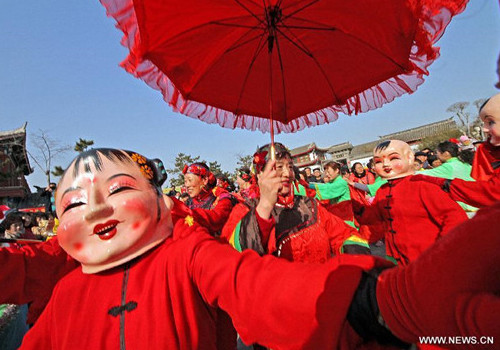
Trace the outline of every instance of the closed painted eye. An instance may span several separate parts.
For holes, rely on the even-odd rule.
[[[63,214],[70,210],[74,208],[85,204],[84,202],[76,202],[72,203],[64,207]]]

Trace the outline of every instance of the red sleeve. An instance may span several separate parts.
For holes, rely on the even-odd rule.
[[[365,225],[369,227],[369,230],[365,230],[362,238],[366,239],[371,243],[377,242],[379,240],[384,238],[385,234],[385,224],[384,219],[379,209],[378,204],[378,199],[382,197],[382,191],[379,190],[375,199],[371,204],[365,205],[353,198],[351,200],[353,204],[353,209],[355,214],[355,218],[360,225]]]
[[[440,236],[447,234],[450,230],[459,224],[467,220],[468,218],[464,210],[443,191],[436,190],[435,186],[432,185],[425,182],[420,182],[414,187],[419,187],[421,201],[434,220],[437,222],[441,229],[440,232]]]
[[[457,178],[451,181],[449,188],[450,196],[456,201],[460,201],[478,208],[492,205],[498,201],[500,201],[500,173],[498,170],[494,176],[487,181],[466,181]]]
[[[9,248],[0,248],[0,265],[2,269],[0,276],[0,284],[2,288],[0,295],[0,303],[7,303],[20,304],[31,303],[29,310],[28,319],[28,323],[34,323],[47,304],[54,287],[59,280],[75,268],[79,266],[79,263],[69,257],[59,245],[56,237],[46,242],[32,245],[25,245],[20,248],[11,247]]]
[[[218,201],[217,205],[212,209],[192,209],[192,214],[194,221],[198,223],[202,226],[207,228],[213,234],[221,231],[228,218],[233,206],[232,202],[229,198],[225,198]]]
[[[52,316],[53,300],[48,302],[46,309],[31,329],[28,331],[23,339],[21,347],[24,350],[45,350],[54,349],[55,347],[52,341],[52,334],[54,330],[50,328],[53,325],[52,320]],[[58,288],[56,285],[55,290],[55,294]]]
[[[345,318],[354,293],[359,283],[361,268],[351,265],[342,266],[343,259],[334,259],[324,264],[307,264],[293,263],[267,255],[261,258],[253,251],[248,249],[240,254],[226,245],[219,244],[210,239],[203,239],[197,243],[196,253],[191,260],[191,268],[193,279],[204,299],[211,305],[221,307],[230,315],[238,332],[245,343],[258,343],[270,348],[293,349],[336,349],[346,323]],[[352,260],[376,262],[375,258],[368,256],[352,256]],[[191,234],[187,239],[194,239],[195,234]]]
[[[500,328],[498,324],[499,297],[498,290],[500,283],[500,255],[497,250],[500,245],[500,237],[498,230],[492,229],[500,216],[500,202],[494,206],[480,210],[475,217],[461,224],[423,253],[406,267],[400,267],[384,271],[379,277],[377,288],[377,298],[381,314],[388,326],[395,335],[408,342],[418,342],[418,336],[478,336],[495,336],[495,345],[500,337]],[[489,345],[483,345],[486,350],[493,347]],[[479,344],[473,348],[481,348]]]
[[[260,216],[256,210],[255,209],[255,214],[259,228],[262,241],[263,245],[266,246],[268,245],[269,239],[272,233],[276,223],[274,217],[272,216],[268,219],[264,219]]]
[[[7,303],[22,304],[30,302],[41,295],[39,294],[50,295],[56,283],[65,275],[80,264],[69,257],[59,245],[56,237],[46,242],[32,245],[25,245],[20,248],[11,247],[7,248],[0,248],[0,265],[2,269],[0,276],[0,284],[2,287],[2,291],[0,295],[0,303]]]

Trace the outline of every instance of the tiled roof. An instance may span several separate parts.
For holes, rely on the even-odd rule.
[[[24,124],[24,125],[16,129],[8,131],[0,131],[0,141],[6,139],[12,138],[18,136],[25,137],[26,133],[26,129],[27,123]]]
[[[353,147],[353,145],[349,142],[345,142],[340,144],[334,145],[328,148],[328,152],[331,153],[338,152],[336,151],[341,151],[347,149],[351,150]]]
[[[9,156],[12,162],[18,167],[24,170],[24,175],[28,175],[33,172],[30,166],[26,148],[26,132],[27,122],[23,126],[14,130],[6,131],[0,131],[0,144],[4,144],[8,149],[11,152]],[[2,150],[3,153],[3,147]]]
[[[433,123],[418,127],[405,130],[382,136],[377,140],[354,146],[351,152],[350,158],[353,159],[365,158],[371,156],[374,148],[381,142],[386,140],[397,139],[409,143],[420,140],[420,139],[453,130],[458,128],[452,116],[451,118]]]
[[[309,152],[314,149],[320,151],[325,152],[329,152],[329,148],[323,148],[317,147],[317,146],[314,142],[309,144],[292,149],[290,152],[292,156],[296,156],[308,153]]]

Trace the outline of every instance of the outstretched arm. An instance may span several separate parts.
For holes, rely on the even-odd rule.
[[[478,336],[492,336],[500,340],[500,329],[498,325],[498,317],[492,317],[493,311],[499,309],[500,271],[500,256],[498,249],[500,242],[499,230],[491,229],[500,215],[500,201],[495,206],[482,210],[472,219],[461,224],[427,250],[416,260],[405,267],[384,271],[379,278],[377,288],[377,299],[382,316],[389,327],[397,336],[409,342],[418,342],[418,336]]]

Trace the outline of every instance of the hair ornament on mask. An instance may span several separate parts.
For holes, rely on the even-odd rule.
[[[160,186],[167,180],[168,176],[165,168],[163,162],[159,159],[155,158],[150,160],[151,166],[154,170],[154,176],[153,181]]]

